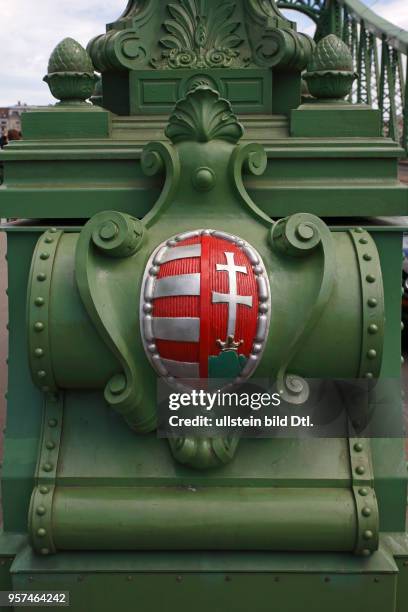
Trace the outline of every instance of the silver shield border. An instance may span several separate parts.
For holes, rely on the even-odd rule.
[[[140,330],[143,346],[148,360],[158,375],[173,386],[177,383],[177,379],[169,374],[157,349],[154,339],[152,327],[153,295],[155,280],[159,272],[162,259],[168,249],[187,239],[208,235],[216,238],[220,238],[232,243],[245,253],[249,260],[257,280],[259,304],[257,330],[252,349],[247,362],[240,375],[232,384],[238,384],[246,380],[251,376],[261,360],[268,337],[271,314],[271,294],[269,278],[261,257],[257,251],[242,238],[220,231],[208,229],[202,229],[178,234],[164,241],[155,249],[147,262],[142,282],[140,300]],[[184,389],[183,385],[179,386]]]

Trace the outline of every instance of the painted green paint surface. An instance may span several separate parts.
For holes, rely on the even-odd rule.
[[[255,246],[271,271],[275,316],[259,374],[280,373],[287,340],[315,307],[323,276],[336,253],[335,289],[317,321],[314,334],[305,335],[291,364],[299,375],[348,376],[368,372],[363,324],[366,318],[363,263],[353,218],[408,213],[408,189],[397,181],[397,163],[402,151],[394,141],[380,137],[378,112],[343,104],[307,104],[299,109],[301,74],[314,51],[314,43],[298,34],[271,2],[228,3],[209,0],[191,5],[197,19],[180,21],[184,5],[169,11],[168,2],[130,2],[123,17],[90,45],[89,53],[103,77],[105,111],[93,110],[80,99],[94,77],[89,57],[81,47],[75,64],[75,41],[61,43],[53,55],[47,79],[60,104],[25,116],[25,139],[0,153],[6,167],[0,193],[1,216],[45,220],[32,231],[23,226],[9,232],[10,368],[7,428],[2,488],[5,533],[0,537],[1,583],[16,588],[71,590],[73,610],[133,609],[136,599],[142,612],[168,608],[229,611],[278,609],[293,612],[308,606],[339,611],[402,612],[407,582],[403,568],[408,548],[405,540],[406,470],[402,440],[373,440],[371,453],[381,532],[397,534],[399,546],[383,545],[369,558],[320,551],[361,549],[360,516],[352,485],[371,485],[371,475],[352,481],[356,458],[347,440],[240,440],[233,460],[215,470],[187,467],[167,441],[129,429],[140,425],[138,410],[149,417],[155,405],[155,378],[146,360],[138,334],[137,307],[145,261],[160,242],[181,231],[209,227],[235,233]],[[48,272],[50,309],[52,388],[64,389],[55,405],[34,386],[28,367],[28,349],[35,382],[42,371],[32,365],[33,299],[37,298],[37,269],[49,228],[57,220],[71,220],[74,226],[59,234]],[[361,236],[375,255],[378,248],[385,296],[383,377],[400,377],[400,289],[401,231],[371,230]],[[232,130],[218,139],[208,138],[211,104],[195,115],[185,139],[186,126],[173,116],[173,139],[163,134],[173,105],[195,85],[213,86],[229,99],[248,133],[235,149],[240,130],[228,109],[222,116]],[[297,243],[271,248],[273,219],[299,214],[314,226],[324,244],[304,258],[287,256]],[[93,239],[110,217],[134,230],[141,240],[129,243],[131,256],[110,257]],[[234,547],[239,539],[262,549],[268,536],[282,547],[318,552],[243,552],[162,552],[161,548]],[[110,381],[134,365],[132,413],[108,394]],[[201,193],[193,186],[198,166],[210,167],[217,178],[215,189]],[[11,532],[26,534],[29,498],[37,483],[29,519],[31,542],[42,556],[14,541]],[[344,217],[343,227],[331,234],[321,219],[310,218],[309,213],[326,219]],[[38,237],[39,249],[35,256],[27,321],[26,306],[30,263]],[[55,543],[43,527],[39,495],[44,495],[45,515]],[[222,48],[209,48],[212,27],[224,41]],[[157,549],[138,553],[106,552],[119,547]],[[171,53],[164,53],[163,39],[174,31],[177,24]],[[261,531],[264,517],[274,516],[273,529]],[[58,462],[50,461],[60,431]],[[101,316],[94,304],[110,304]],[[326,23],[336,26],[335,13],[329,13]],[[179,41],[180,32],[187,27],[187,43]],[[397,399],[391,407],[397,414],[402,408]],[[335,88],[336,69],[327,76]],[[75,549],[47,557],[56,549]],[[61,410],[60,423],[49,417]],[[208,533],[207,513],[215,527]],[[137,385],[145,389],[141,403]],[[276,43],[280,54],[269,53]],[[232,546],[231,529],[237,532]]]

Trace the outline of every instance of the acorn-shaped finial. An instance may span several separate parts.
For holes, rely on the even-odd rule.
[[[315,98],[324,99],[343,99],[350,93],[353,82],[357,78],[357,74],[353,70],[353,60],[349,49],[345,43],[334,34],[330,34],[319,41],[316,47],[306,73],[302,76],[307,83],[310,94]]]
[[[91,59],[88,53],[78,42],[71,38],[67,38],[60,42],[51,54],[48,66],[48,73],[43,80],[49,85],[51,93],[56,99],[60,100],[60,104],[83,104],[93,93],[97,77],[96,77]]]

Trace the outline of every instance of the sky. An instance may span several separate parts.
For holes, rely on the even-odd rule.
[[[42,105],[54,102],[46,84],[41,81],[45,74],[50,54],[59,41],[68,36],[72,37],[85,46],[92,37],[105,31],[105,24],[114,21],[123,11],[127,3],[125,0],[34,0],[0,0],[0,107],[12,105],[20,101],[27,104]],[[408,0],[362,0],[383,17],[408,30]],[[312,23],[297,13],[290,11],[287,15],[292,20],[298,21],[298,30],[313,34]]]

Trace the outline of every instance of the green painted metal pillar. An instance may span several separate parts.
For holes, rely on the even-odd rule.
[[[3,588],[70,592],[72,610],[133,610],[137,600],[141,612],[177,609],[234,611],[279,609],[294,612],[309,606],[341,612],[403,612],[407,583],[408,544],[405,525],[407,472],[403,438],[241,438],[237,436],[180,436],[169,441],[158,436],[157,381],[176,386],[184,375],[211,379],[221,371],[236,379],[270,378],[289,402],[302,403],[308,378],[392,380],[399,390],[400,369],[401,238],[404,227],[391,219],[408,213],[408,188],[398,182],[399,144],[382,136],[381,111],[347,101],[356,78],[351,52],[333,32],[315,44],[280,13],[273,1],[131,0],[122,16],[84,49],[71,38],[61,42],[51,56],[46,81],[57,101],[54,106],[36,109],[24,116],[24,140],[9,145],[0,155],[5,167],[0,196],[1,215],[19,220],[7,225],[9,285],[9,386],[2,488],[4,527],[0,539],[0,564]],[[387,416],[402,417],[400,393],[387,396]],[[338,28],[336,3],[329,3],[331,28]],[[359,58],[367,60],[365,42]],[[302,76],[309,87],[302,95]]]

